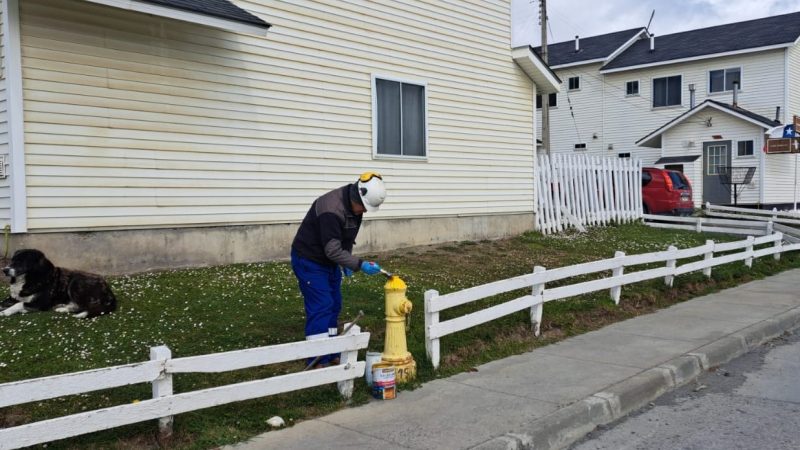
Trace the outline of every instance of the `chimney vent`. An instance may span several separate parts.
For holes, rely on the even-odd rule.
[[[738,107],[738,96],[739,82],[734,80],[733,85],[733,105],[734,107]]]
[[[695,86],[692,82],[692,84],[689,84],[690,102],[690,109],[694,108],[695,106]]]
[[[780,112],[781,108],[782,107],[778,106],[776,108],[775,122],[781,123],[780,122]]]
[[[655,34],[651,34],[650,37],[650,50],[652,53],[655,49]]]
[[[579,37],[577,34],[575,37],[575,51],[576,53],[579,52],[580,49],[579,44]]]

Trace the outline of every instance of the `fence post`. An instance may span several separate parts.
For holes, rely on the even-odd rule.
[[[610,294],[613,301],[618,305],[620,300],[622,285],[610,288]],[[620,261],[618,266],[613,269],[612,274],[613,277],[621,277],[624,272],[624,266],[622,261]],[[621,259],[625,257],[625,253],[621,251],[617,251],[615,254],[615,259]]]
[[[710,250],[704,254],[704,260],[709,260],[713,258],[713,256],[714,248],[715,244],[713,240],[707,240],[706,245],[710,247]],[[706,277],[710,278],[711,276],[711,267],[706,267],[708,268],[703,269],[703,273]]]
[[[431,336],[432,329],[439,323],[439,312],[431,312],[432,308],[433,302],[439,295],[438,291],[434,290],[429,290],[424,293],[424,307],[425,329],[425,345],[427,354],[432,364],[434,369],[438,368],[440,361],[440,342],[438,338],[432,339]]]
[[[753,260],[753,256],[752,258],[753,252],[754,240],[755,240],[754,236],[748,236],[747,239],[747,243],[746,252],[749,256],[749,257],[745,259],[745,264],[748,268],[752,268]]]
[[[775,254],[773,256],[776,261],[780,260],[782,251],[783,251],[783,233],[781,232],[777,232],[774,234],[776,234],[778,238],[774,243],[774,247],[777,249]]]
[[[340,359],[340,364],[344,365],[344,370],[348,369],[357,363],[358,350],[350,350],[352,351],[342,352]],[[352,397],[354,386],[354,379],[341,381],[336,384],[341,396],[345,399],[349,399]],[[352,325],[346,335],[355,335],[360,334],[361,330],[358,325]],[[348,327],[349,323],[344,324],[344,328]]]
[[[535,336],[539,336],[543,310],[543,306],[544,302],[542,297],[539,302],[532,306],[530,311],[531,323]],[[545,287],[545,283],[534,283],[532,289],[532,295],[541,297]],[[546,271],[545,267],[535,265],[533,273],[535,274],[542,273]]]
[[[150,360],[164,360],[165,364],[159,377],[152,382],[152,389],[153,399],[173,395],[173,385],[172,374],[167,372],[166,365],[166,361],[171,360],[171,352],[169,348],[165,346],[159,346],[150,348]],[[160,441],[171,437],[173,430],[173,416],[158,418],[158,435]]]
[[[778,218],[777,212],[777,208],[775,207],[773,207],[772,212],[774,213],[772,217],[773,220],[777,220]]]
[[[702,231],[702,221],[698,219],[698,220],[695,225],[695,228],[697,233],[701,233]]]
[[[673,246],[669,246],[668,251],[672,258],[666,261],[666,267],[672,269],[669,275],[665,276],[664,280],[666,285],[669,287],[673,287],[674,275],[677,262],[676,255],[677,247]]]

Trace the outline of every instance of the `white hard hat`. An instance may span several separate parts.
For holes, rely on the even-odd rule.
[[[360,197],[363,205],[368,212],[374,212],[378,211],[380,206],[384,201],[386,197],[386,192],[384,183],[381,176],[374,172],[365,172],[360,176],[357,184]]]

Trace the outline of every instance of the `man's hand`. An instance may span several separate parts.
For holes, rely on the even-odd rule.
[[[368,275],[374,275],[380,273],[381,267],[377,263],[369,261],[364,261],[361,265],[361,271]]]

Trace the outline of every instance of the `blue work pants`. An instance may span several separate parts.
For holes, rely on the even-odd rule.
[[[317,263],[301,256],[292,249],[291,258],[291,265],[299,284],[300,290],[303,296],[306,316],[305,335],[307,340],[327,338],[338,335],[338,317],[342,307],[342,298],[341,294],[342,274],[339,266],[330,266]],[[317,363],[322,364],[329,364],[333,358],[338,358],[339,354],[324,355]]]

